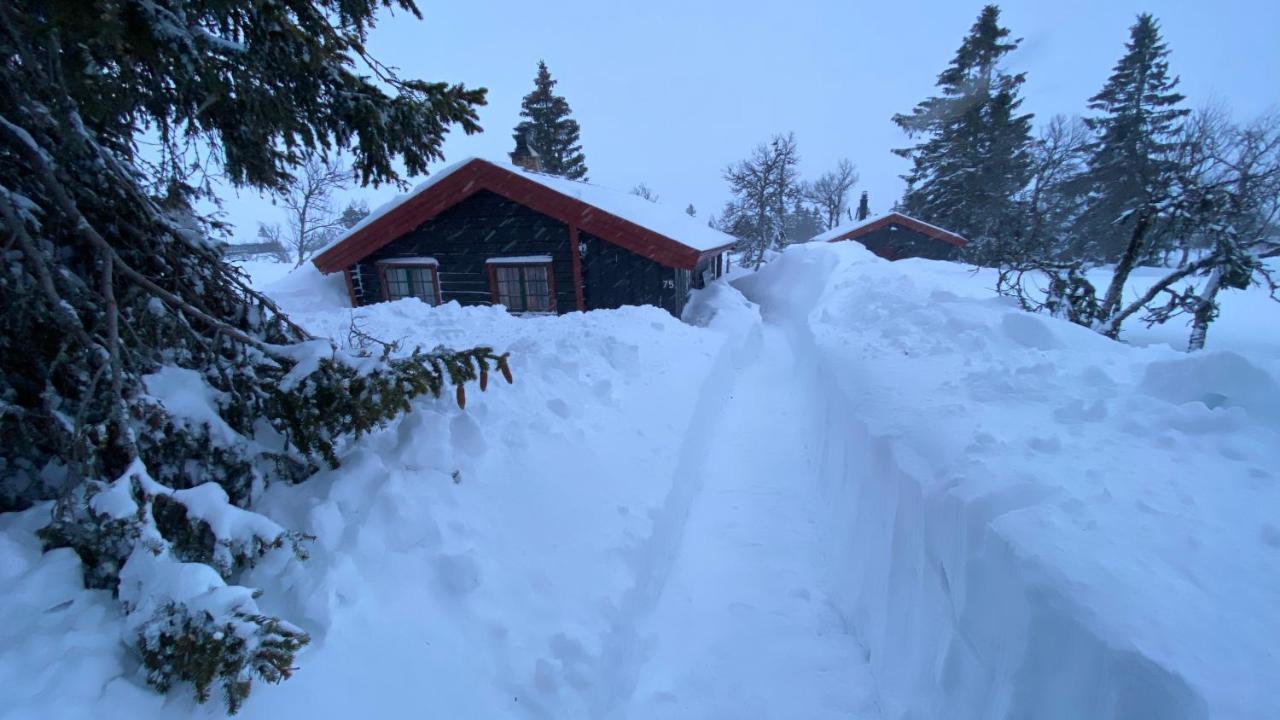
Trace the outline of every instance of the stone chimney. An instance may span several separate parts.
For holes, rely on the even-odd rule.
[[[513,164],[525,170],[533,172],[541,172],[542,166],[540,155],[529,144],[527,131],[515,133],[514,137],[516,144],[515,150],[509,155]]]

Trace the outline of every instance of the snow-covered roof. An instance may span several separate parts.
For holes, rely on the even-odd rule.
[[[634,194],[592,184],[529,171],[507,163],[486,161],[539,183],[555,191],[582,201],[623,219],[679,242],[698,251],[714,250],[736,242],[733,237],[710,227],[705,222],[688,215],[684,209],[650,201]]]
[[[888,212],[838,226],[811,238],[810,242],[828,242],[845,238],[856,234],[860,231],[888,224],[897,223],[954,244],[962,245],[966,243],[963,237],[951,231],[898,212]]]
[[[710,227],[703,221],[694,218],[681,209],[646,200],[633,194],[597,185],[529,171],[505,162],[472,157],[441,169],[408,193],[400,195],[373,210],[367,217],[319,251],[316,256],[322,255],[388,214],[465,167],[477,162],[486,163],[534,182],[560,194],[583,202],[699,252],[705,252],[725,247],[734,243],[734,238]]]

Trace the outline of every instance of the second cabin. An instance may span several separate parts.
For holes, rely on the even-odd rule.
[[[889,260],[920,258],[939,260],[956,260],[967,243],[966,239],[955,233],[898,212],[890,212],[882,215],[862,219],[830,230],[812,238],[810,242],[837,242],[851,240],[861,243],[876,255]]]
[[[432,304],[455,301],[463,305],[501,305],[515,313],[560,313],[646,304],[659,306],[679,317],[691,289],[701,287],[724,271],[723,256],[735,240],[678,210],[672,210],[632,195],[481,159],[469,159],[442,171],[411,194],[383,207],[319,254],[313,262],[323,274],[343,272],[353,307],[410,297]]]

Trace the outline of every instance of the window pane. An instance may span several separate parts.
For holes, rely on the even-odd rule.
[[[413,289],[414,295],[429,304],[435,305],[436,297],[434,279],[434,272],[428,268],[411,268],[410,272],[413,282]]]
[[[525,305],[520,283],[520,268],[514,267],[497,267],[495,271],[497,282],[498,302],[512,311],[525,311]]]
[[[531,267],[523,268],[525,284],[526,303],[528,311],[545,312],[551,310],[551,302],[549,285],[548,268],[544,266]]]
[[[388,299],[393,300],[399,299],[409,295],[409,289],[408,274],[405,268],[387,268],[384,273],[387,284],[387,293]]]
[[[416,297],[433,306],[436,301],[435,274],[433,268],[417,267],[388,267],[383,269],[387,287],[387,296],[389,300],[395,300],[407,297]]]

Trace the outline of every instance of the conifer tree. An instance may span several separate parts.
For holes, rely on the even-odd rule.
[[[270,551],[302,551],[301,538],[253,510],[256,499],[271,482],[302,482],[322,465],[336,466],[343,443],[405,412],[415,397],[463,387],[495,367],[506,376],[506,360],[486,349],[417,351],[406,357],[355,357],[293,324],[235,268],[224,263],[216,220],[197,214],[196,200],[209,197],[202,174],[207,157],[231,185],[282,192],[306,159],[344,151],[361,182],[397,182],[399,168],[416,175],[437,159],[448,127],[475,133],[484,90],[400,78],[367,54],[366,39],[378,9],[391,4],[417,14],[412,0],[315,0],[309,3],[173,0],[10,0],[0,4],[0,232],[5,248],[0,301],[0,512],[55,500],[49,523],[40,533],[47,547],[72,548],[81,560],[85,585],[114,592],[126,614],[125,627],[151,684],[161,690],[188,684],[203,701],[217,685],[234,713],[256,680],[277,682],[288,677],[307,636],[300,629],[260,611],[250,589],[234,585],[242,573]],[[212,398],[198,419],[156,396],[165,377],[195,397]],[[202,564],[199,583],[171,581],[192,564]],[[151,151],[139,153],[144,131]]]
[[[912,161],[912,168],[905,177],[909,187],[902,203],[905,212],[968,237],[971,260],[987,263],[1016,243],[1016,196],[1026,184],[1029,176],[1030,114],[1021,113],[1019,91],[1025,75],[1004,72],[1001,60],[1021,42],[1009,39],[1010,31],[999,24],[999,8],[994,5],[985,6],[948,68],[937,77],[941,95],[921,101],[909,115],[898,114],[892,119],[912,138],[922,139],[916,146],[893,151]]]
[[[585,179],[588,172],[580,143],[580,128],[578,122],[570,117],[571,109],[565,98],[553,92],[557,81],[553,80],[544,61],[539,61],[534,90],[524,97],[520,115],[525,119],[516,126],[513,135],[518,144],[523,137],[532,151],[540,158],[540,172],[576,180]]]
[[[1099,114],[1084,120],[1096,137],[1086,148],[1089,169],[1085,177],[1089,196],[1083,220],[1084,254],[1099,260],[1118,261],[1134,239],[1135,260],[1150,252],[1155,208],[1168,193],[1177,172],[1176,152],[1179,127],[1189,110],[1179,106],[1184,98],[1176,89],[1178,78],[1169,74],[1168,49],[1160,36],[1158,23],[1152,15],[1143,13],[1132,26],[1125,53],[1100,92],[1089,100],[1089,108]]]

